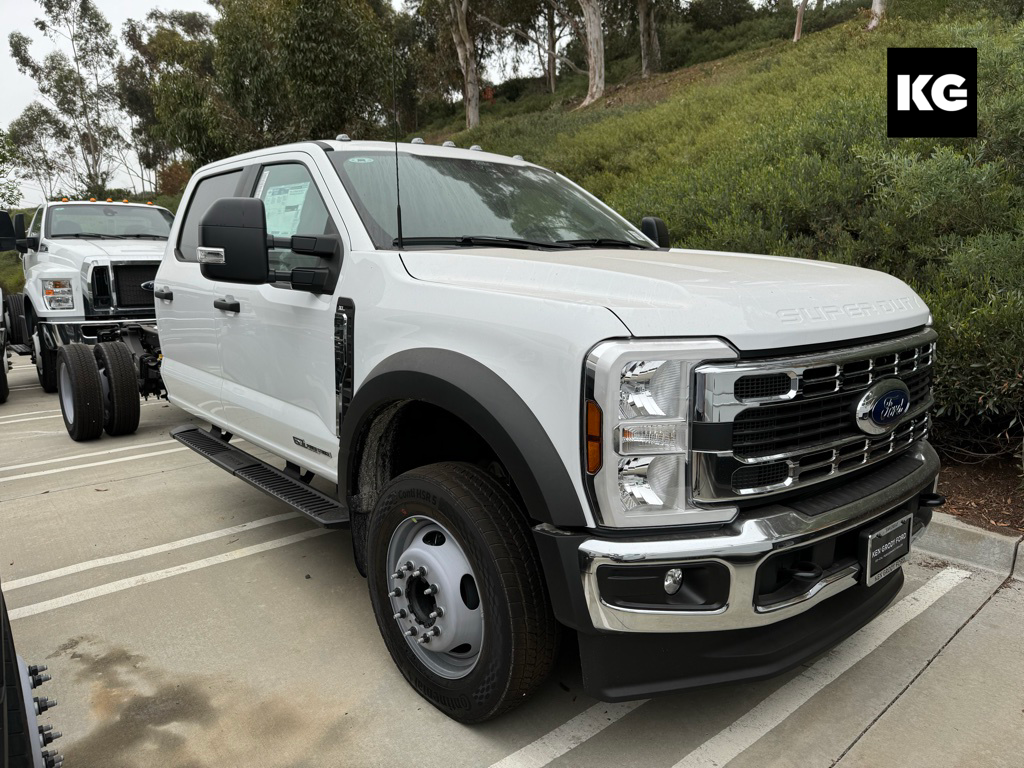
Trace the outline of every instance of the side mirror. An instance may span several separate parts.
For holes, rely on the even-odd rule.
[[[18,251],[23,254],[27,253],[28,249],[28,245],[26,241],[26,232],[25,217],[23,213],[18,213],[13,218],[13,222],[15,241],[15,246]]]
[[[657,217],[644,217],[641,223],[641,230],[643,234],[653,241],[661,248],[670,248],[670,239],[666,224],[663,220]]]
[[[9,212],[5,211],[0,211],[0,251],[10,251],[16,249],[16,239],[13,221]]]
[[[197,253],[201,271],[204,277],[211,280],[251,284],[264,284],[269,280],[266,216],[263,201],[257,198],[223,198],[214,202],[200,221]]]

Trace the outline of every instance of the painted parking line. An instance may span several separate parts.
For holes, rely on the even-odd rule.
[[[8,466],[0,467],[0,473],[49,464],[113,454],[131,450],[155,447],[176,443],[175,439],[169,439],[156,442],[132,445],[100,451],[78,454]]]
[[[305,532],[228,552],[200,560],[120,580],[27,606],[9,610],[9,616],[12,621],[32,616],[82,602],[205,568],[239,559],[296,543],[333,532],[332,529],[317,528]]]
[[[887,610],[864,628],[827,653],[824,657],[763,701],[734,723],[679,761],[673,768],[718,768],[726,764],[781,722],[815,694],[875,649],[890,636],[962,581],[970,576],[970,572],[951,567],[943,570],[915,591]],[[541,768],[583,743],[648,701],[648,699],[614,704],[598,703],[563,725],[494,764],[489,768]]]
[[[25,414],[16,414],[7,419],[0,419],[0,427],[26,422],[50,419],[58,418],[62,418],[62,413],[58,410],[55,415],[35,416],[31,416],[27,418],[14,418],[22,416]],[[152,402],[148,403],[140,403],[140,407],[158,405],[162,404],[159,402]]]
[[[948,567],[934,576],[922,586],[904,598],[853,636],[830,651],[820,660],[770,695],[739,719],[676,763],[675,768],[701,768],[724,766],[773,729],[825,687],[877,648],[894,633],[971,575],[969,571]]]
[[[133,461],[189,450],[186,446],[136,455],[101,461],[43,470],[4,477],[0,477],[0,483],[80,470],[100,466]]]
[[[7,582],[3,586],[4,592],[9,593],[17,589],[92,569],[121,563],[171,551],[232,535],[241,533],[261,527],[301,517],[299,513],[292,512],[268,517],[207,533],[168,543],[117,555],[92,560]]]

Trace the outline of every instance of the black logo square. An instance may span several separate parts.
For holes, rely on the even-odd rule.
[[[977,136],[977,48],[889,48],[887,62],[887,136],[895,138],[927,137],[944,138]]]

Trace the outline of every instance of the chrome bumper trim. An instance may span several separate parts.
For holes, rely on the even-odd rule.
[[[686,538],[617,540],[586,539],[579,547],[582,586],[590,617],[596,628],[616,632],[657,632],[668,633],[714,631],[749,628],[775,623],[798,615],[859,582],[859,567],[826,575],[802,595],[772,608],[758,610],[754,603],[757,569],[769,555],[783,549],[811,544],[865,524],[883,516],[914,498],[926,486],[931,488],[940,468],[939,456],[927,442],[918,442],[906,452],[920,463],[918,468],[883,490],[811,518],[781,503],[759,508],[757,517],[740,517],[733,523],[716,530],[696,531]],[[619,608],[601,600],[596,571],[604,564],[617,566],[690,563],[715,562],[724,566],[731,576],[728,603],[717,611],[648,610]],[[914,539],[924,531],[921,527]]]

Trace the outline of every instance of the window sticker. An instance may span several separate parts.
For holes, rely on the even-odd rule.
[[[375,158],[369,157],[352,157],[347,160],[348,163],[364,164],[373,163]]]
[[[297,232],[304,201],[311,182],[307,181],[299,183],[289,184],[272,187],[264,198],[268,233],[278,237],[289,237]]]

